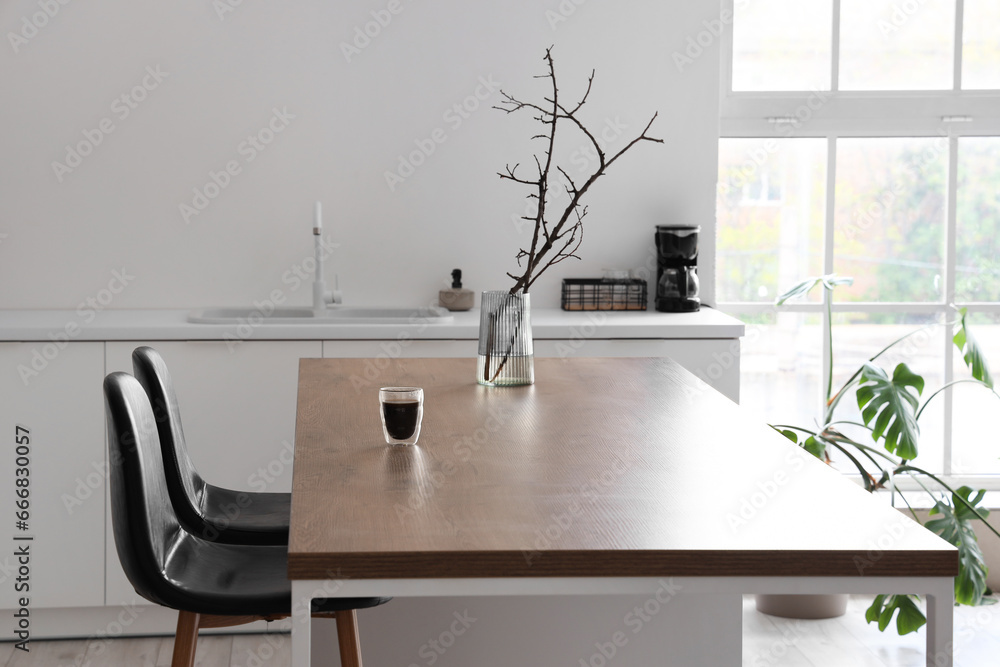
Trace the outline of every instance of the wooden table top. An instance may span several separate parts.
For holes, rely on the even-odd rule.
[[[536,359],[534,386],[489,388],[475,384],[475,359],[381,359],[302,359],[300,363],[288,576],[293,579],[360,578],[532,577],[539,576],[954,576],[958,568],[957,550],[775,433],[757,416],[738,407],[671,360],[660,358]],[[417,446],[389,447],[383,440],[378,409],[379,386],[423,386],[425,395],[422,428]]]

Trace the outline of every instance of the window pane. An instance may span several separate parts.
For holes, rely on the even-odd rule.
[[[945,215],[946,167],[948,143],[944,137],[933,138],[843,139],[837,141],[836,205],[834,239],[834,267],[837,274],[855,277],[854,286],[838,291],[838,301],[936,301],[942,298],[941,282]]]
[[[995,89],[1000,88],[1000,26],[1000,4],[995,0],[965,0],[963,26],[962,87],[968,89]]]
[[[822,330],[820,316],[810,314],[783,312],[763,315],[734,314],[746,324],[746,333],[741,346],[741,404],[762,420],[772,424],[789,424],[812,429],[821,409],[820,379],[822,358],[821,353]]]
[[[1000,399],[983,387],[970,384],[958,384],[953,389],[953,416],[952,437],[953,467],[955,473],[988,474],[1000,473],[1000,455],[996,433],[995,416],[1000,410]],[[995,381],[1000,377],[1000,314],[969,313],[967,321],[970,331],[983,349],[985,357]],[[964,379],[972,376],[956,348],[954,368],[954,379]]]
[[[721,302],[745,301],[768,302],[804,277],[822,273],[823,222],[826,184],[826,140],[819,139],[721,139],[717,204],[717,300]],[[820,298],[818,292],[810,296],[816,301]]]
[[[736,0],[733,27],[733,79],[732,86],[734,91],[787,90],[830,90],[832,22],[832,0]]]
[[[891,377],[896,366],[902,362],[926,380],[921,402],[944,384],[944,367],[943,352],[946,327],[938,325],[920,329],[939,320],[937,316],[890,313],[835,313],[833,330],[834,352],[833,391],[837,391],[864,363],[888,344],[912,332],[917,332],[892,348],[873,362]],[[938,396],[919,418],[920,436],[916,464],[933,472],[942,470],[943,456],[943,402]],[[854,391],[839,402],[836,419],[858,422],[863,422]],[[844,433],[865,444],[874,444],[870,432],[859,427],[843,425]],[[841,470],[850,470],[854,465],[841,455],[832,456]]]
[[[841,0],[840,90],[902,90],[947,89],[952,87],[955,0]]]
[[[959,177],[956,220],[956,298],[959,302],[976,301],[1000,301],[1000,208],[1000,190],[997,186],[1000,181],[1000,137],[968,137],[959,139]]]

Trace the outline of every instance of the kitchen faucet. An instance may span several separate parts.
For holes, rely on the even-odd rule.
[[[339,289],[339,279],[334,273],[334,290],[328,292],[324,278],[323,263],[325,249],[322,243],[322,228],[321,203],[317,200],[315,210],[315,223],[313,230],[315,245],[315,262],[316,266],[314,274],[313,291],[313,307],[314,315],[321,316],[325,314],[329,305],[342,303],[342,295]]]

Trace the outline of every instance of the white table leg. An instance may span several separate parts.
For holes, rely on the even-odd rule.
[[[292,652],[292,660],[291,667],[311,667],[311,606],[312,592],[315,588],[315,582],[292,580],[292,626],[291,630]]]
[[[954,584],[951,578],[943,580],[936,588],[936,592],[927,594],[927,620],[926,663],[928,667],[953,667],[953,647]]]

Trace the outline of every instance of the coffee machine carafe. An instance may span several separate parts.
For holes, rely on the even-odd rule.
[[[699,283],[697,274],[698,236],[701,227],[692,225],[662,225],[656,227],[657,269],[657,284],[655,304],[656,310],[662,312],[691,312],[700,310]]]

